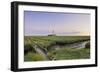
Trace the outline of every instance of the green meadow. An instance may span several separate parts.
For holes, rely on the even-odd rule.
[[[83,59],[89,59],[90,57],[90,42],[86,44],[86,46],[85,47],[80,49],[76,48],[65,47],[67,46],[65,45],[69,45],[72,44],[73,46],[73,43],[78,43],[86,41],[90,41],[90,36],[25,36],[24,39],[24,60],[25,62],[34,61],[47,61],[52,60],[50,61],[55,60],[68,60]],[[59,46],[59,47],[57,50],[56,48]]]

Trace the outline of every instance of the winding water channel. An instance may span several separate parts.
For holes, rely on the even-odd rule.
[[[62,47],[66,47],[66,49],[69,48],[77,49],[81,49],[85,48],[86,44],[90,42],[91,41],[85,41],[81,42],[78,42],[70,44],[66,44],[63,46],[62,46],[58,44],[54,45],[50,47],[50,50],[58,50],[62,48]],[[37,45],[34,46],[33,44],[33,48],[34,47],[36,52],[43,56],[46,60],[51,60],[48,56],[48,54],[46,53],[49,53],[42,48]]]

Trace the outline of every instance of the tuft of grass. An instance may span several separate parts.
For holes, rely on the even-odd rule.
[[[29,62],[30,61],[42,61],[46,59],[41,55],[36,53],[29,52],[28,54],[24,56],[24,61],[28,62],[27,61]]]
[[[84,49],[86,48],[82,49],[66,49],[62,48],[59,50],[57,50],[55,56],[56,60],[68,60],[75,59],[73,60],[78,59],[89,59],[90,57],[90,49]]]

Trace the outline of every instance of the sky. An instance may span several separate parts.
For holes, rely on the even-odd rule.
[[[86,36],[90,35],[90,14],[82,13],[70,13],[54,12],[48,12],[32,11],[24,11],[24,32],[25,36],[36,36],[34,35],[46,36],[50,34],[52,34],[52,30],[54,34],[58,35],[59,36]]]

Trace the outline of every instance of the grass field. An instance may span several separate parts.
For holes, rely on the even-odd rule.
[[[49,59],[44,58],[44,56],[37,52],[36,53],[36,48],[33,46],[39,46],[40,50],[42,50],[43,54],[44,52],[46,56],[47,55],[50,60],[65,60],[80,59],[86,59],[90,58],[90,48],[88,47],[89,48],[78,49],[74,49],[68,48],[64,46],[58,50],[49,50],[52,48],[49,48],[50,45],[56,42],[66,42],[66,44],[69,43],[78,42],[82,41],[81,42],[85,40],[90,40],[90,36],[25,36],[24,39],[24,50],[27,49],[26,52],[28,53],[24,54],[24,61],[28,62],[31,61],[45,61]]]

